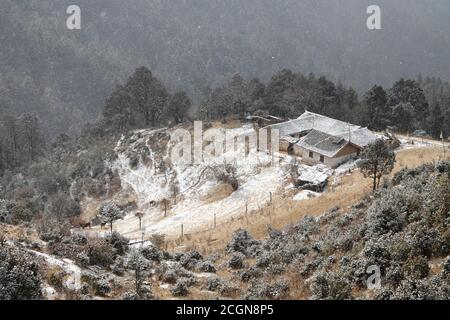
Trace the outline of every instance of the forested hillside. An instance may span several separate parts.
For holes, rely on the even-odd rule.
[[[268,81],[272,74],[284,68],[289,68],[296,72],[324,75],[334,81],[340,80],[361,94],[376,83],[387,86],[402,76],[414,77],[419,74],[450,79],[450,68],[448,62],[450,23],[448,19],[450,8],[446,0],[438,0],[426,4],[421,1],[377,1],[382,8],[383,30],[374,32],[365,28],[367,1],[351,0],[344,3],[340,1],[287,0],[277,1],[268,0],[230,1],[211,0],[155,1],[81,0],[76,2],[82,8],[82,29],[78,31],[67,31],[65,10],[72,1],[31,0],[27,1],[4,0],[0,5],[0,109],[15,113],[36,112],[43,121],[46,132],[79,131],[83,122],[96,118],[105,100],[116,84],[123,82],[138,66],[145,65],[172,91],[183,89],[196,102],[208,92],[207,88],[220,86],[238,72],[244,77]]]

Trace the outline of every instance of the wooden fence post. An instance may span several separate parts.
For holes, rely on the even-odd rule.
[[[167,217],[167,201],[164,201],[164,216]]]

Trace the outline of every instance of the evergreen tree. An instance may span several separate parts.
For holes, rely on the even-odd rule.
[[[433,138],[438,139],[440,138],[441,132],[444,133],[443,127],[444,121],[445,120],[442,113],[441,108],[439,103],[437,103],[432,107],[432,111],[430,117],[430,132]]]
[[[168,104],[166,112],[167,116],[174,119],[175,124],[182,123],[185,119],[191,106],[191,102],[187,94],[183,91],[178,91],[170,98]]]
[[[375,85],[366,93],[364,97],[363,104],[365,109],[364,124],[369,126],[368,127],[373,130],[384,130],[388,124],[389,110],[386,106],[387,100],[387,94],[382,86]]]
[[[135,277],[134,281],[136,294],[141,298],[145,294],[143,285],[145,280],[146,272],[149,266],[149,262],[145,258],[139,251],[133,250],[130,254],[128,261],[128,267],[134,271]]]
[[[112,235],[113,232],[113,224],[115,220],[122,219],[125,215],[125,214],[118,206],[113,203],[108,202],[102,205],[99,211],[99,217],[101,222],[105,224],[110,224],[110,229]]]
[[[134,122],[132,118],[132,112],[131,97],[124,86],[118,85],[114,90],[110,96],[107,100],[104,108],[102,114],[106,121],[108,126],[113,129],[117,129],[121,131],[132,126]]]
[[[149,126],[149,125],[156,126],[158,121],[163,113],[167,103],[168,94],[163,84],[158,79],[154,78],[150,70],[145,67],[139,67],[134,73],[128,81],[125,87],[131,98],[131,105],[133,110],[144,117],[144,125]]]
[[[429,106],[425,95],[422,89],[416,81],[402,78],[393,85],[389,92],[388,103],[387,101],[388,106],[392,107],[401,103],[409,103],[413,106],[414,110],[414,117],[417,129],[427,129],[427,121],[429,113]]]
[[[35,161],[36,157],[43,153],[44,143],[44,139],[40,128],[39,119],[35,114],[31,113],[24,113],[19,118],[20,128],[21,130],[22,146],[24,149],[24,155],[27,160]]]
[[[410,103],[400,103],[400,104],[392,108],[392,115],[391,122],[399,131],[404,133],[409,132],[413,129],[414,109]]]
[[[373,191],[375,191],[379,185],[382,176],[390,173],[394,167],[395,161],[395,153],[389,149],[385,142],[381,138],[372,143],[364,149],[361,155],[361,160],[359,164],[361,170],[365,177],[371,177],[373,180]]]

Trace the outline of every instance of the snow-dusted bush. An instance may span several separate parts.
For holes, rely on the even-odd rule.
[[[42,298],[41,287],[41,280],[39,274],[39,270],[34,258],[28,254],[6,247],[0,247],[0,300],[30,300]]]
[[[292,232],[294,232],[297,236],[301,236],[299,238],[312,236],[313,234],[317,234],[320,230],[319,225],[314,217],[310,216],[306,216],[301,220],[297,223],[292,226]]]
[[[263,272],[260,268],[253,266],[239,273],[240,280],[244,282],[248,282],[251,280],[259,278],[263,276]]]
[[[178,278],[176,271],[172,269],[170,269],[166,271],[160,276],[161,281],[172,284],[176,283],[176,282]]]
[[[203,261],[203,257],[202,256],[199,252],[195,251],[190,252],[186,253],[180,258],[180,262],[181,266],[189,270],[195,270],[196,265],[200,262]]]
[[[279,252],[280,258],[281,256],[281,262],[285,264],[289,264],[292,263],[297,256],[307,254],[310,250],[304,245],[301,243],[289,242],[283,246]]]
[[[436,252],[437,254],[440,246],[439,239],[439,235],[437,231],[424,223],[419,222],[412,225],[410,230],[406,233],[405,237],[405,241],[408,246],[412,252],[430,257]]]
[[[319,268],[322,266],[324,258],[322,257],[318,257],[310,261],[302,266],[299,271],[300,275],[303,277],[307,277],[317,270]]]
[[[269,266],[273,259],[271,252],[267,251],[264,251],[263,253],[258,256],[254,265],[260,268],[265,268]]]
[[[217,277],[213,277],[213,278],[208,279],[205,286],[205,289],[209,291],[218,291],[223,284],[223,282],[221,278]]]
[[[286,270],[286,265],[282,263],[273,263],[269,265],[269,266],[266,270],[267,273],[273,275],[279,275],[283,274]]]
[[[368,265],[375,265],[379,267],[383,271],[390,265],[391,259],[391,255],[390,251],[392,247],[392,243],[390,243],[384,238],[372,238],[364,245],[363,253],[364,257],[366,257]]]
[[[138,295],[141,296],[150,292],[150,289],[146,290],[148,289],[144,286],[144,280],[147,275],[147,271],[150,266],[149,261],[137,250],[132,250],[127,257],[127,262],[126,262],[128,269],[134,270],[134,278],[135,290]]]
[[[287,280],[281,279],[272,284],[270,284],[262,280],[258,280],[252,281],[247,292],[243,295],[242,299],[247,300],[274,299],[272,300],[286,299],[289,294],[289,286]]]
[[[188,288],[184,280],[178,280],[175,285],[171,288],[171,292],[173,296],[178,297],[185,296],[189,293]]]
[[[367,227],[367,235],[371,237],[381,236],[383,234],[400,232],[407,225],[406,216],[407,214],[408,196],[405,196],[405,190],[389,190],[379,200],[375,201],[367,211],[366,223]]]
[[[386,282],[396,287],[405,279],[404,271],[401,265],[396,263],[387,268],[385,274],[385,278]]]
[[[428,276],[430,268],[429,269],[428,263],[428,259],[422,256],[413,256],[408,259],[405,263],[403,269],[406,276],[407,274],[408,278],[411,278],[418,279],[422,279]]]
[[[244,261],[245,257],[242,253],[238,252],[234,253],[233,253],[227,263],[228,267],[232,269],[242,269],[244,266]]]
[[[367,277],[366,270],[369,265],[366,259],[358,256],[344,256],[340,261],[340,269],[343,275],[348,279],[350,283],[362,288],[366,287],[366,281]]]
[[[135,301],[140,300],[139,294],[138,296],[135,292],[126,292],[122,295],[121,299],[124,300],[131,301]]]
[[[216,269],[214,265],[211,261],[201,261],[196,264],[195,269],[196,271],[200,272],[215,273],[216,271]]]
[[[443,264],[443,270],[444,274],[450,276],[450,256],[448,257],[447,257]]]
[[[100,277],[94,284],[94,290],[95,294],[101,296],[105,296],[109,293],[111,292],[111,287],[107,278],[105,277]]]
[[[310,285],[310,289],[313,299],[332,299],[343,300],[352,299],[351,291],[351,287],[348,281],[344,278],[332,272],[321,272],[313,277]]]
[[[122,255],[126,253],[128,249],[128,246],[129,240],[117,232],[115,230],[112,234],[107,236],[106,239],[113,247],[118,255]]]
[[[141,249],[141,252],[144,257],[149,260],[158,262],[163,259],[163,254],[159,248],[158,250],[158,247],[151,245]]]
[[[250,250],[251,247],[256,246],[260,244],[260,242],[253,239],[253,237],[249,234],[247,230],[242,229],[238,229],[233,233],[231,241],[228,244],[226,248],[227,252],[230,253],[239,252],[247,256],[249,256],[253,250]]]
[[[187,279],[189,283],[195,283],[196,279],[193,273],[183,268],[179,262],[171,263],[162,263],[156,267],[155,272],[158,276],[160,280],[169,283],[174,283],[181,278],[186,280]]]
[[[75,258],[76,263],[82,267],[87,267],[90,263],[89,257],[85,252],[81,252],[76,255],[76,260]]]
[[[116,258],[112,267],[112,271],[115,275],[120,276],[121,276],[124,274],[125,270],[125,266],[124,259],[120,256]]]
[[[380,288],[382,289],[376,290],[376,291],[373,298],[375,300],[392,300],[394,296],[394,293],[391,289],[387,288]]]
[[[78,233],[74,233],[72,236],[71,234],[70,241],[73,243],[77,245],[86,245],[87,243],[87,237],[85,235]]]
[[[269,225],[268,228],[268,234],[270,239],[280,239],[282,236],[282,232],[276,229]]]
[[[103,239],[91,239],[88,243],[85,249],[86,254],[89,258],[89,263],[92,265],[96,265],[104,267],[107,267],[113,263],[114,259],[114,249],[110,243]]]
[[[397,288],[395,292],[394,299],[401,300],[422,300],[433,299],[433,294],[430,290],[429,286],[424,280],[410,279],[404,279]]]

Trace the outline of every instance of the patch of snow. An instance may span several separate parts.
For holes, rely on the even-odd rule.
[[[325,181],[333,174],[334,170],[324,165],[317,165],[313,166],[301,166],[299,170],[300,173],[299,180],[306,181],[316,184],[319,184]]]
[[[301,201],[307,199],[313,198],[316,197],[318,197],[322,194],[307,190],[303,190],[296,194],[293,198],[294,201]]]
[[[48,264],[60,267],[62,269],[68,274],[68,277],[64,283],[65,287],[71,290],[79,290],[81,287],[81,268],[77,266],[74,262],[69,259],[58,259],[50,255],[36,251],[27,249],[30,253],[34,254],[39,257],[43,258]]]

